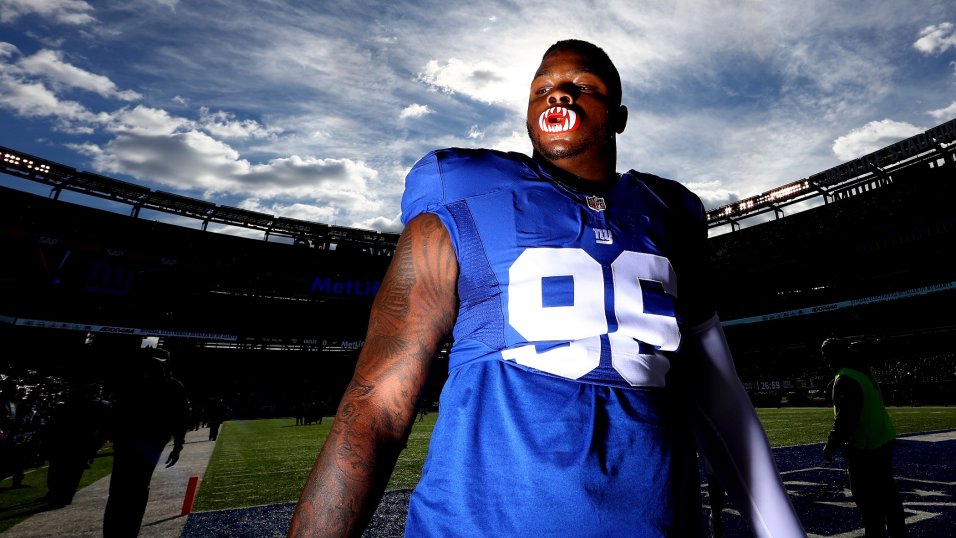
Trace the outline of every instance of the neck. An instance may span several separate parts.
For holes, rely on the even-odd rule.
[[[565,183],[587,190],[600,189],[608,187],[616,180],[617,176],[615,164],[616,159],[611,148],[612,155],[599,157],[584,155],[564,159],[550,160],[536,151],[533,154],[533,158],[540,163],[551,175]]]

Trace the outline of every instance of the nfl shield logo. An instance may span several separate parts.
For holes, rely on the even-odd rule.
[[[594,196],[587,196],[586,201],[589,208],[596,211],[602,211],[606,209],[605,201],[602,197]]]

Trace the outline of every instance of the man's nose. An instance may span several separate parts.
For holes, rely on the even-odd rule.
[[[572,105],[576,98],[576,94],[570,89],[564,86],[559,86],[554,88],[549,96],[548,101],[550,105]]]

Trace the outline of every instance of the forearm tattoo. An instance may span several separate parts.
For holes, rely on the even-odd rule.
[[[294,514],[288,536],[340,536],[360,533],[382,493],[413,422],[420,393],[426,380],[432,359],[454,323],[457,310],[456,286],[458,273],[457,261],[445,228],[435,215],[424,215],[415,219],[401,236],[396,252],[372,308],[366,340],[354,375],[344,395],[327,441],[311,473]]]

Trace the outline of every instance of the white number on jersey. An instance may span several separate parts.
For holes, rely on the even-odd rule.
[[[508,312],[510,325],[529,342],[569,342],[539,353],[533,344],[503,351],[504,358],[538,370],[571,379],[578,379],[596,368],[600,364],[601,334],[608,334],[613,368],[631,385],[663,386],[669,363],[658,351],[675,351],[681,340],[675,316],[646,313],[644,307],[641,280],[658,281],[668,295],[676,297],[676,277],[668,259],[652,254],[624,251],[611,265],[614,313],[618,328],[609,334],[606,312],[605,285],[603,267],[585,251],[577,248],[527,248],[509,269]],[[549,277],[569,277],[573,283],[573,301],[570,305],[545,306],[544,279]],[[641,353],[638,340],[656,349],[650,353]]]

